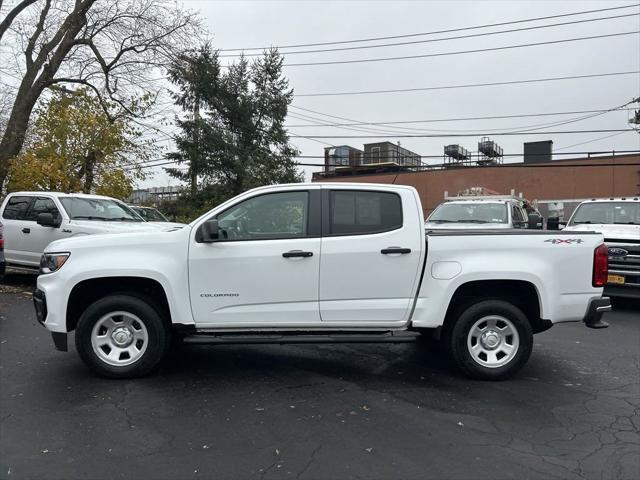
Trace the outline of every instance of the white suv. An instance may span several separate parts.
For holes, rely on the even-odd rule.
[[[47,245],[52,241],[73,236],[106,233],[113,233],[172,229],[176,226],[147,223],[126,205],[118,200],[105,196],[51,192],[16,192],[8,195],[2,204],[1,210],[1,221],[4,226],[5,254],[7,267],[19,268],[32,270],[39,268],[41,257]]]

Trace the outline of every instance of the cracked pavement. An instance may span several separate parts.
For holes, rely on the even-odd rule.
[[[535,337],[534,352],[528,364],[515,378],[502,382],[479,382],[466,379],[450,367],[439,350],[424,342],[398,345],[186,346],[173,352],[153,376],[133,381],[104,380],[88,374],[71,345],[68,353],[55,352],[49,334],[36,323],[29,294],[0,292],[0,478],[95,479],[278,478],[321,479],[347,478],[368,479],[404,478],[491,479],[527,478],[568,479],[640,479],[640,310],[633,303],[606,315],[609,329],[596,331],[579,324],[558,325]]]

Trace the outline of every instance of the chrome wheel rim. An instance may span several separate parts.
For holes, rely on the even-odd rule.
[[[145,353],[149,340],[147,328],[139,317],[129,312],[121,311],[115,311],[102,316],[96,323],[92,330],[91,339],[93,351],[101,361],[113,366],[125,366],[133,364]]]
[[[467,347],[471,356],[476,363],[488,368],[499,368],[509,363],[514,358],[518,351],[519,345],[519,336],[516,327],[508,318],[497,315],[489,315],[481,318],[474,323],[469,332],[467,339]]]

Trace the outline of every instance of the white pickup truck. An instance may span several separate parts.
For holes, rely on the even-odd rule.
[[[425,223],[425,230],[459,229],[542,229],[542,217],[536,212],[528,213],[524,201],[519,198],[511,196],[488,195],[486,196],[450,197],[444,202],[437,206],[427,219]]]
[[[7,195],[0,208],[1,221],[4,225],[6,265],[15,269],[37,271],[44,248],[52,241],[69,237],[108,233],[169,230],[175,228],[182,228],[184,224],[146,221],[125,204],[114,198],[97,195],[55,192],[14,192]]]
[[[589,328],[606,328],[600,316],[612,307],[601,291],[607,276],[607,251],[601,234],[515,230],[495,231],[442,231],[425,235],[421,202],[415,188],[396,185],[324,183],[282,185],[253,189],[222,204],[182,229],[160,233],[137,233],[64,239],[47,246],[34,298],[38,321],[51,331],[57,349],[67,350],[67,332],[75,331],[75,346],[83,361],[97,374],[112,377],[134,377],[149,373],[169,349],[171,337],[197,344],[359,342],[405,342],[415,340],[422,333],[433,334],[443,342],[455,363],[471,378],[500,379],[516,372],[529,359],[534,335],[560,322],[584,321]]]
[[[611,297],[640,298],[640,197],[593,199],[582,202],[573,213],[563,232],[567,233],[577,230],[592,230],[603,234],[609,253],[609,271],[608,280],[604,290],[605,294]]]

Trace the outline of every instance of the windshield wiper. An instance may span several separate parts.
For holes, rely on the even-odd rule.
[[[578,224],[593,224],[593,222],[586,220],[588,221],[573,221],[572,223],[573,225]]]
[[[428,220],[428,222],[441,223],[454,223],[458,221],[451,220],[447,220],[441,219],[443,220]]]
[[[105,217],[95,216],[75,216],[71,219],[79,219],[96,220],[100,220],[105,221],[109,220],[109,219]]]
[[[142,220],[138,220],[133,218],[127,217],[116,217],[112,218],[108,218],[108,220],[113,221],[125,221],[142,222]]]
[[[640,224],[631,221],[629,222],[613,222],[614,224],[627,225],[640,225]]]
[[[492,223],[487,221],[475,219],[470,219],[466,220],[458,220],[455,222],[460,223],[478,223],[482,224],[487,223]]]

